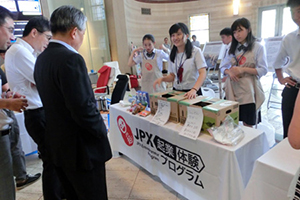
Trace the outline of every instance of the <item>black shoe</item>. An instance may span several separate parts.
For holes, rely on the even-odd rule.
[[[18,190],[20,190],[30,185],[35,182],[40,178],[41,174],[42,173],[38,173],[34,175],[28,174],[27,173],[26,180],[23,181],[16,184],[17,191]]]

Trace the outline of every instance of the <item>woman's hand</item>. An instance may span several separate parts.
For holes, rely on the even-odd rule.
[[[158,88],[160,86],[163,81],[163,77],[156,79],[153,84],[154,91],[155,89],[156,91],[156,85],[158,85]]]
[[[233,71],[230,70],[232,69],[226,69],[224,73],[228,75],[232,81],[237,82],[239,81],[238,75],[237,77],[233,72]]]
[[[241,77],[241,76],[244,72],[242,67],[240,67],[234,66],[230,68],[229,71],[231,71],[235,76],[240,77]]]
[[[196,98],[197,94],[197,92],[195,88],[192,88],[189,92],[185,93],[184,97],[188,98],[186,99],[191,99]]]

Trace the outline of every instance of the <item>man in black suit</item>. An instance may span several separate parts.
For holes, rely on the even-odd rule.
[[[102,118],[96,107],[96,104],[84,59],[77,51],[81,46],[86,28],[86,18],[81,11],[72,6],[63,6],[56,9],[51,16],[50,21],[53,38],[50,42],[47,49],[37,58],[34,74],[37,88],[44,106],[46,118],[46,144],[50,151],[51,157],[64,188],[68,200],[82,199],[103,200],[107,199],[107,195],[105,171],[105,162],[111,158],[112,154],[108,140],[106,128]]]

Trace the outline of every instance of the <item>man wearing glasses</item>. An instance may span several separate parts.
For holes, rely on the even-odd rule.
[[[20,95],[17,94],[13,97],[15,98],[3,99],[0,98],[0,114],[1,112],[0,119],[0,152],[0,200],[15,200],[15,188],[13,176],[12,161],[10,146],[9,134],[10,130],[10,125],[13,121],[11,118],[7,117],[3,111],[3,109],[7,109],[22,112],[20,111],[25,110],[28,101],[24,98],[20,98]],[[13,16],[10,11],[0,5],[0,50],[6,50],[9,45],[14,38],[13,31],[14,33],[14,27]]]
[[[29,134],[38,146],[39,151],[43,162],[43,174],[42,179],[44,200],[52,200],[61,199],[62,194],[61,187],[54,168],[48,157],[44,139],[45,133],[45,118],[43,106],[37,90],[33,76],[34,66],[38,55],[46,49],[52,36],[50,29],[49,20],[42,16],[31,18],[25,27],[22,38],[18,38],[17,40],[6,53],[5,62],[6,74],[9,85],[11,89],[25,96],[28,100],[28,107],[24,112],[25,122],[25,126]]]

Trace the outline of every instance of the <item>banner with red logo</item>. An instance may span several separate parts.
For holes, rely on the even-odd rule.
[[[244,143],[243,141],[235,147],[224,146],[215,142],[211,136],[203,134],[196,141],[179,135],[182,125],[168,122],[165,126],[159,126],[150,122],[153,116],[143,117],[133,115],[118,105],[114,105],[110,107],[110,130],[109,137],[113,150],[124,154],[154,175],[157,175],[166,184],[188,199],[221,199],[236,200],[240,199],[245,186],[250,178],[254,161],[268,149],[268,144],[265,135],[259,131],[255,130],[245,136]],[[257,148],[253,149],[251,145],[244,145],[248,143],[252,143]],[[247,152],[247,155],[242,153]]]

